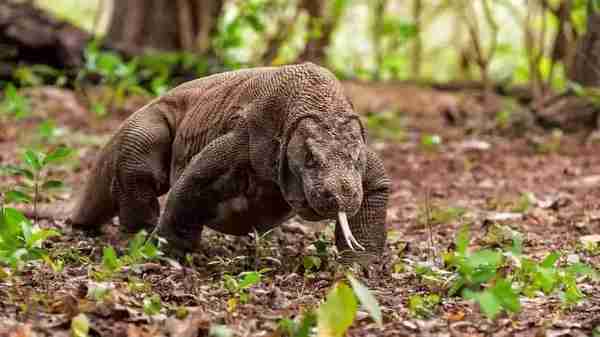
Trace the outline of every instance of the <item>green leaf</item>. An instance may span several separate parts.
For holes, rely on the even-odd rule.
[[[29,203],[31,202],[33,198],[29,195],[21,191],[16,190],[6,191],[4,198],[6,203]]]
[[[111,288],[105,283],[93,283],[88,286],[88,290],[86,296],[86,297],[90,299],[98,302],[103,301],[109,298],[109,296],[111,293]]]
[[[319,257],[310,255],[311,256],[305,256],[303,259],[303,266],[305,270],[306,271],[317,270],[320,268],[321,264],[321,260]]]
[[[231,275],[225,274],[223,276],[224,281],[224,285],[227,290],[232,293],[234,293],[238,291],[239,289],[238,283]]]
[[[470,225],[466,224],[465,225],[461,227],[457,235],[456,240],[456,251],[461,254],[464,255],[467,253],[467,249],[470,242],[470,231],[469,226]]]
[[[485,290],[485,291],[477,295],[476,297],[482,311],[487,318],[493,319],[501,312],[502,308],[501,304],[496,296],[489,290]]]
[[[25,243],[29,249],[38,247],[37,248],[41,247],[42,243],[49,238],[52,237],[60,236],[60,232],[56,230],[52,229],[42,229],[37,227],[33,227],[31,233],[27,238]]]
[[[15,209],[6,207],[2,209],[1,208],[2,214],[0,218],[0,236],[5,242],[9,242],[16,243],[18,239],[22,232],[21,223],[30,222],[22,213]]]
[[[134,236],[133,240],[130,241],[128,249],[128,254],[132,256],[138,256],[140,255],[140,251],[146,240],[147,233],[145,230],[141,230]]]
[[[240,289],[245,289],[253,285],[260,283],[261,279],[261,275],[259,272],[253,271],[251,272],[244,272],[240,274],[241,280],[240,278],[239,285],[238,285]]]
[[[55,135],[56,131],[56,125],[53,120],[48,119],[44,121],[38,126],[38,133],[44,138],[51,138]]]
[[[40,171],[42,167],[42,163],[40,159],[41,155],[38,153],[30,149],[26,150],[23,156],[23,160],[27,163],[27,165],[35,171]]]
[[[62,160],[71,155],[73,149],[63,146],[57,148],[53,151],[47,154],[43,161],[44,165],[47,164],[56,162]]]
[[[357,310],[357,300],[352,290],[344,282],[338,282],[335,286],[328,294],[324,303],[319,306],[318,313],[318,324],[317,322],[318,334],[321,337],[341,337],[352,324],[354,320]]]
[[[71,320],[71,335],[74,337],[87,337],[89,333],[89,327],[90,323],[88,318],[87,317],[84,313],[80,313]]]
[[[492,289],[492,291],[499,301],[501,303],[502,307],[512,312],[517,312],[521,310],[520,302],[518,294],[513,290],[512,285],[508,280],[504,279],[497,279],[496,283]]]
[[[64,183],[61,181],[53,180],[49,180],[44,183],[41,188],[44,190],[53,189],[57,189],[62,188],[64,187]]]
[[[162,307],[162,303],[159,295],[155,294],[154,294],[150,297],[148,297],[144,298],[143,303],[143,307],[144,313],[150,316],[155,315],[159,313]]]
[[[121,264],[117,256],[116,252],[112,246],[103,247],[102,266],[105,268],[110,271],[115,271],[120,268]]]
[[[363,307],[368,311],[371,316],[379,326],[379,327],[383,327],[381,309],[378,302],[366,286],[364,285],[351,275],[347,274],[346,276],[349,280],[353,289],[355,294],[358,298]]]
[[[550,268],[554,267],[555,263],[559,260],[560,256],[561,255],[557,252],[552,252],[542,261],[540,265],[545,268]]]
[[[317,326],[317,316],[315,312],[313,311],[308,311],[303,314],[303,316],[298,327],[293,336],[296,337],[309,337],[311,331],[313,327]]]
[[[6,172],[9,174],[17,176],[24,176],[28,178],[33,180],[34,179],[34,175],[30,170],[12,165],[9,165],[1,167],[2,171]]]
[[[103,117],[101,116],[106,116],[108,112],[107,106],[105,104],[99,103],[93,103],[91,107],[91,110],[98,116]]]

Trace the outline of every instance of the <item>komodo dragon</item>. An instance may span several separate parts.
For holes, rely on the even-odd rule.
[[[151,230],[157,223],[159,208],[157,197],[169,191],[164,212],[158,221],[158,234],[167,239],[169,250],[173,248],[179,253],[197,250],[203,225],[227,234],[243,235],[256,230],[260,232],[278,225],[295,214],[307,220],[337,219],[335,231],[336,245],[342,254],[342,260],[362,260],[379,256],[383,250],[386,237],[385,222],[390,183],[381,160],[366,144],[366,131],[334,75],[327,70],[311,63],[287,66],[256,68],[222,73],[184,83],[135,112],[125,121],[101,152],[84,188],[71,213],[69,221],[73,226],[81,228],[97,228],[117,214],[124,231]]]

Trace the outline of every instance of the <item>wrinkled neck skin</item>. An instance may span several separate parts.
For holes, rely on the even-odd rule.
[[[356,214],[362,202],[363,195],[362,184],[366,164],[365,134],[359,119],[347,98],[339,81],[327,70],[311,63],[282,67],[278,72],[269,72],[256,79],[256,85],[249,85],[248,98],[253,102],[249,116],[250,158],[255,171],[262,177],[277,183],[285,199],[297,214],[308,220],[334,219],[341,211],[350,216]]]

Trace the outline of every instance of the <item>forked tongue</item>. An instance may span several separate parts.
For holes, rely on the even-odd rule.
[[[348,222],[347,216],[345,212],[338,212],[338,216],[340,225],[343,233],[344,238],[347,244],[350,248],[350,249],[354,251],[358,250],[354,248],[354,245],[361,250],[365,250],[365,248],[356,240],[351,231]]]

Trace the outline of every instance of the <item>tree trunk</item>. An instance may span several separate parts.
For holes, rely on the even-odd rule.
[[[327,5],[335,1],[315,0],[301,0],[299,6],[300,10],[304,10],[309,16],[309,20],[307,29],[309,35],[303,51],[298,58],[298,62],[308,61],[324,65],[326,57],[326,48],[330,43],[332,35],[343,13],[344,5],[335,5],[330,9]],[[329,16],[327,13],[331,13]]]
[[[91,35],[69,23],[57,19],[28,2],[20,2],[9,0],[0,1],[0,63],[12,63],[21,62],[34,64],[36,63],[45,64],[60,68],[77,67],[82,64],[82,52],[86,43],[91,39]]]
[[[597,10],[596,6],[594,5],[595,1],[588,1],[587,31],[578,40],[573,62],[569,76],[571,80],[575,81],[584,86],[600,86],[600,14]]]
[[[122,46],[141,52],[145,49],[153,49],[165,51],[179,51],[183,50],[192,51],[204,54],[210,52],[211,41],[216,31],[217,21],[223,7],[224,0],[115,0],[114,10],[107,36],[108,41],[117,46]]]

